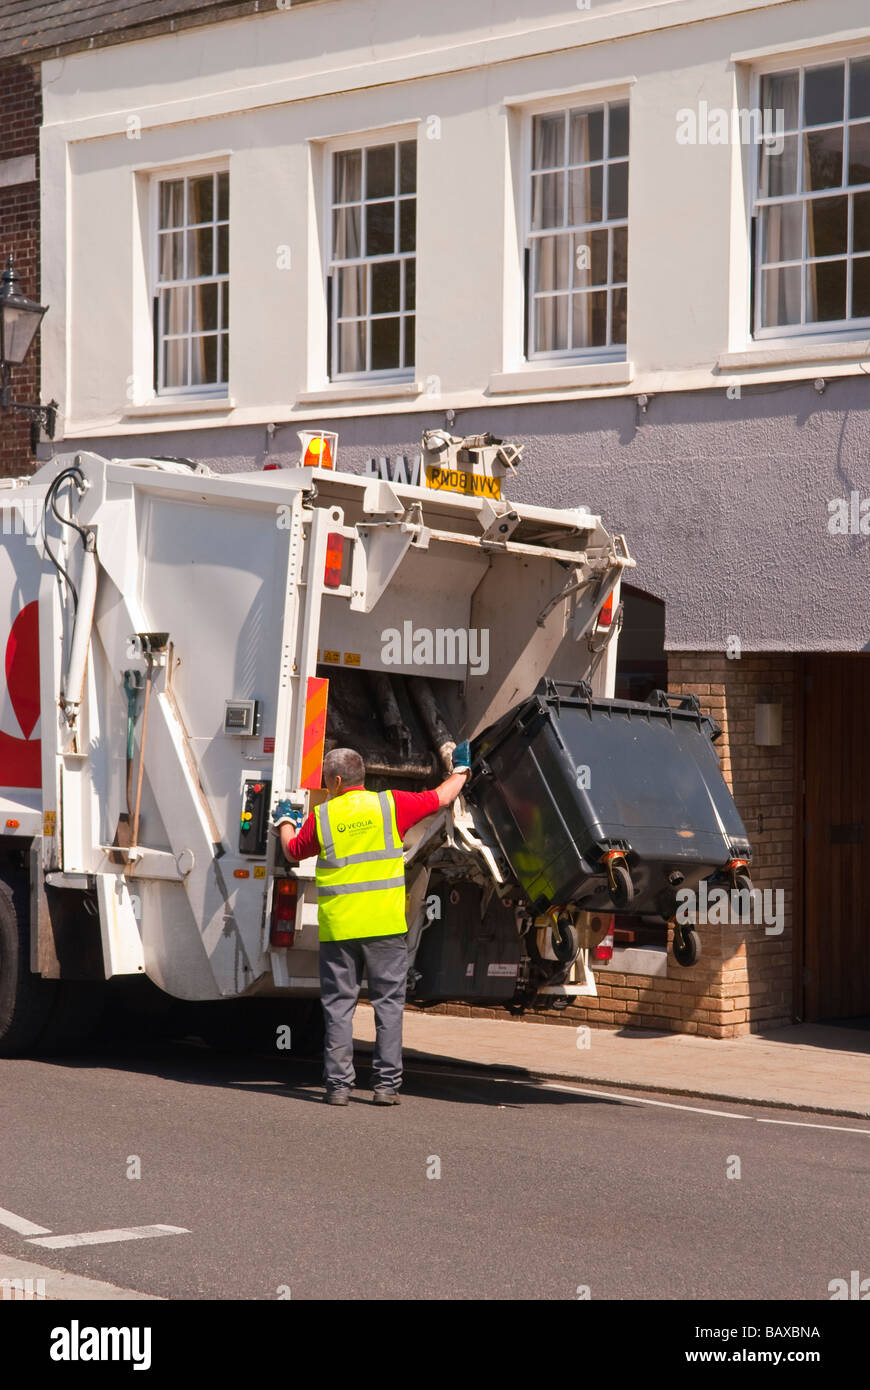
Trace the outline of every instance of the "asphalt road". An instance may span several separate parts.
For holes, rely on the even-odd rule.
[[[831,1279],[870,1276],[870,1222],[866,1198],[870,1167],[870,1125],[816,1115],[632,1093],[589,1095],[594,1088],[418,1066],[409,1067],[401,1106],[374,1108],[365,1089],[344,1109],[323,1105],[318,1063],[220,1054],[189,1042],[42,1060],[0,1060],[0,1208],[57,1235],[166,1224],[188,1233],[60,1249],[32,1245],[22,1233],[0,1223],[0,1252],[148,1293],[175,1299],[575,1299],[584,1285],[593,1299],[828,1299]],[[140,1160],[141,1178],[127,1177],[134,1156]],[[367,1080],[367,1062],[360,1058],[359,1081]]]

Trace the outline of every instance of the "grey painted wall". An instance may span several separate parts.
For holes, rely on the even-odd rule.
[[[865,524],[870,530],[870,381],[862,376],[831,381],[821,396],[809,381],[743,390],[741,400],[727,400],[725,391],[676,393],[651,398],[645,415],[632,398],[508,405],[459,412],[451,430],[456,434],[490,431],[527,446],[513,494],[519,500],[554,506],[586,505],[600,513],[609,529],[623,531],[638,565],[631,581],[666,602],[666,646],[673,650],[725,650],[729,635],[737,635],[745,651],[870,651],[869,535],[830,533],[829,502],[856,492],[869,504]],[[106,455],[177,454],[204,461],[222,472],[262,467],[267,455],[266,427],[222,428],[58,443],[59,452],[78,447]],[[419,453],[422,429],[446,424],[443,411],[321,421],[340,431],[340,467],[361,472],[371,456]],[[298,459],[296,424],[280,424],[270,444],[273,461],[291,465]]]

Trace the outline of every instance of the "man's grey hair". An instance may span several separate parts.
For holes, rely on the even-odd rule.
[[[327,753],[323,761],[323,778],[326,783],[340,776],[345,786],[363,785],[365,780],[365,764],[360,754],[354,750],[347,748],[336,748]]]

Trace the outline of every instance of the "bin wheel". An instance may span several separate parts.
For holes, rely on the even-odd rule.
[[[736,900],[732,897],[731,901],[735,906],[735,921],[744,924],[750,923],[752,919],[751,907],[752,879],[747,871],[739,871],[733,875],[732,884],[732,893],[741,894],[745,892],[749,895],[747,899],[743,899],[740,895]]]
[[[565,964],[571,964],[576,959],[579,949],[579,938],[576,930],[571,923],[560,918],[555,925],[552,932],[552,947],[554,955],[559,962]]]
[[[610,870],[612,883],[611,890],[611,898],[614,908],[619,911],[627,909],[634,897],[634,887],[627,867],[623,864],[611,864]]]
[[[675,928],[673,942],[673,952],[677,963],[684,967],[689,967],[695,964],[702,954],[701,938],[695,930]]]

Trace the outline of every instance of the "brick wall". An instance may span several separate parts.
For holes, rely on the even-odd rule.
[[[795,657],[749,655],[733,661],[712,653],[669,654],[669,690],[697,695],[702,707],[722,725],[722,736],[715,746],[753,848],[752,882],[760,889],[782,890],[783,933],[767,936],[763,922],[749,925],[701,925],[702,956],[694,967],[684,968],[675,963],[669,946],[666,976],[625,975],[606,966],[596,970],[598,998],[584,999],[562,1011],[524,1014],[527,1021],[669,1030],[723,1039],[787,1024],[792,1021],[792,899]],[[755,703],[763,699],[783,702],[782,747],[759,747],[754,744]],[[505,1010],[445,1004],[431,1011],[464,1016],[508,1019]]]
[[[6,161],[32,156],[36,159],[36,177],[25,183],[0,183],[0,255],[3,269],[11,251],[23,291],[30,299],[39,299],[40,272],[39,263],[39,130],[41,116],[40,68],[18,63],[0,67],[0,130],[3,136],[0,165],[6,165]],[[15,476],[33,471],[34,463],[30,450],[28,422],[12,413],[0,413],[0,476]],[[12,373],[13,398],[28,401],[39,400],[39,342],[38,337],[25,364]]]

